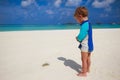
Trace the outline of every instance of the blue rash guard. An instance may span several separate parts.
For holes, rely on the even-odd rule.
[[[88,51],[91,52],[92,52],[94,47],[93,46],[92,33],[92,27],[90,23],[89,24],[88,20],[85,21],[80,24],[81,26],[80,32],[78,36],[77,37],[78,41],[81,42],[85,39],[88,34]]]

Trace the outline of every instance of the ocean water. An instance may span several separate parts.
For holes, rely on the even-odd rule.
[[[38,30],[62,30],[75,29],[80,29],[80,25],[76,25],[78,24],[74,25],[0,25],[0,32],[3,31],[25,31]],[[116,24],[111,24],[113,25],[107,24],[101,24],[99,25],[92,25],[93,29],[103,29],[116,28],[120,28],[120,25]]]

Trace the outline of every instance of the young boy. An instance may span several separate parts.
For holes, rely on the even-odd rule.
[[[87,76],[87,72],[91,71],[90,70],[90,66],[91,62],[90,60],[91,52],[93,51],[93,47],[92,34],[92,28],[89,22],[88,21],[88,10],[84,7],[78,7],[75,12],[74,15],[74,16],[78,23],[80,23],[81,26],[80,31],[80,32],[76,38],[79,43],[80,41],[79,49],[80,47],[81,53],[82,67],[82,71],[78,74],[76,75],[80,76],[84,76],[83,77]]]

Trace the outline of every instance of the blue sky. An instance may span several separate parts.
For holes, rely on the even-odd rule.
[[[43,24],[41,25],[46,24],[52,25],[57,24],[72,23],[76,23],[76,22],[73,16],[74,12],[76,8],[76,7],[81,6],[86,6],[89,10],[89,20],[93,23],[101,22],[102,23],[112,23],[110,22],[120,23],[120,0],[0,0],[0,24]]]

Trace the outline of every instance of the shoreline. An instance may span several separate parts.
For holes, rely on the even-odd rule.
[[[68,31],[77,30],[81,30],[79,29],[54,29],[46,30],[48,29],[44,30],[13,30],[3,31],[1,30],[0,32],[29,32],[42,31]],[[120,29],[120,28],[93,28],[93,30],[105,30],[103,29],[107,30],[111,30]]]
[[[49,25],[28,25],[30,26],[24,25],[17,25],[19,26],[13,25],[14,26],[10,25],[6,25],[8,26],[0,26],[0,32],[9,31],[36,31],[41,30],[39,31],[46,30],[71,30],[76,29],[74,30],[79,29],[80,29],[80,26],[78,25],[53,25],[55,26]],[[92,25],[93,29],[119,29],[120,27],[120,25],[107,25],[103,24],[105,25]]]

